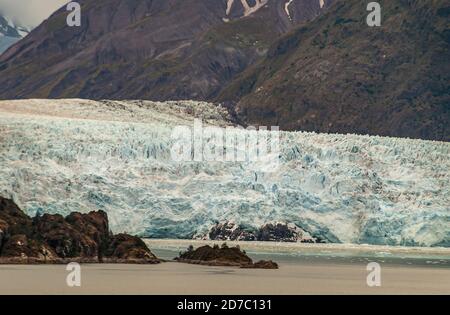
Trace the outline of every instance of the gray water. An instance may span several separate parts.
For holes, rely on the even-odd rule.
[[[254,261],[261,260],[272,260],[279,263],[300,264],[309,264],[313,263],[328,264],[366,264],[370,262],[377,262],[381,264],[392,265],[405,265],[450,268],[450,248],[410,247],[384,246],[344,244],[312,244],[290,243],[262,242],[226,242],[230,246],[234,246],[239,245]],[[192,244],[196,248],[203,245],[223,244],[222,241],[173,240],[164,240],[146,239],[145,241],[155,255],[163,259],[170,260],[178,256],[180,251],[186,250],[188,246]]]

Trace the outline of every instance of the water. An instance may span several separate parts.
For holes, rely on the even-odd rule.
[[[382,246],[370,245],[338,244],[314,244],[292,243],[262,242],[226,242],[230,246],[234,246],[239,245],[254,261],[261,260],[273,260],[281,264],[285,263],[292,264],[309,264],[313,262],[323,264],[367,264],[370,262],[377,262],[381,264],[392,265],[426,266],[435,267],[450,268],[450,249],[439,247],[428,248],[420,247]],[[222,241],[216,241],[143,239],[151,249],[154,254],[163,259],[170,260],[178,256],[180,251],[184,251],[191,243],[195,248],[205,245],[222,244]]]

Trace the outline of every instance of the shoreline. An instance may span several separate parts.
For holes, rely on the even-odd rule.
[[[239,241],[217,240],[178,239],[164,239],[142,238],[147,244],[153,244],[159,246],[178,244],[195,245],[219,244],[226,243],[233,246],[238,245],[245,245],[250,248],[260,248],[264,247],[269,248],[284,249],[288,249],[293,247],[305,250],[313,250],[317,249],[324,250],[351,250],[355,251],[362,250],[382,250],[395,253],[410,253],[414,252],[441,255],[447,255],[450,259],[450,247],[430,247],[406,246],[384,245],[358,244],[348,243],[313,243],[291,242],[256,241]]]
[[[450,268],[450,248],[440,247],[414,247],[356,244],[317,243],[313,244],[308,243],[280,242],[238,241],[222,241],[179,239],[155,239],[141,238],[157,257],[160,263],[175,262],[180,251],[184,251],[191,244],[195,248],[205,245],[210,245],[226,243],[231,247],[238,246],[254,259],[269,259],[283,264],[288,263],[300,264],[312,262],[326,264],[354,264],[375,261],[385,264],[396,265]],[[156,264],[137,259],[115,259],[103,258],[102,262],[96,257],[87,258],[79,257],[45,261],[36,258],[5,257],[0,259],[0,265],[65,265],[72,262],[94,265],[106,265],[110,264],[125,265],[151,265]]]
[[[184,249],[191,245],[195,247],[200,246],[226,243],[230,246],[234,246],[238,245],[249,253],[254,252],[264,252],[268,254],[282,254],[325,255],[334,254],[332,255],[351,256],[365,254],[371,254],[375,257],[385,257],[389,256],[398,257],[423,258],[450,259],[450,248],[444,247],[414,247],[398,246],[380,245],[358,244],[321,243],[279,242],[243,241],[201,240],[177,239],[156,239],[142,238],[150,249],[166,249],[171,250],[180,249]]]
[[[288,263],[303,265],[307,265],[311,263],[327,265],[354,265],[363,264],[367,265],[370,262],[377,262],[384,265],[399,266],[417,266],[435,268],[450,268],[450,248],[437,248],[399,247],[368,245],[342,244],[317,244],[295,243],[257,242],[230,242],[225,242],[230,246],[238,246],[243,250],[254,260],[272,260],[282,265]],[[190,244],[196,247],[207,245],[221,244],[225,241],[183,240],[153,239],[143,239],[149,248],[155,253],[157,257],[167,260],[171,260],[176,257],[180,251],[184,251]]]
[[[171,260],[179,247],[184,249],[191,244],[195,247],[202,244],[223,243],[219,242],[183,240],[150,240],[143,240],[163,263],[157,264],[127,264],[89,263],[81,264],[81,287],[68,287],[65,280],[69,274],[65,265],[0,265],[0,294],[68,294],[83,295],[87,294],[188,295],[269,295],[350,294],[364,295],[379,294],[450,294],[450,260],[447,256],[450,249],[390,248],[375,246],[353,246],[330,244],[295,244],[259,242],[254,243],[238,242],[239,246],[254,260],[267,256],[272,258],[279,264],[279,269],[248,269],[229,266],[212,266],[183,263]],[[367,265],[371,261],[381,262],[381,287],[369,287],[366,282],[368,274]],[[425,264],[432,253],[437,261],[438,253],[442,264]],[[373,250],[371,258],[367,257],[368,248]],[[420,251],[427,254],[420,258],[416,257]],[[227,242],[232,247],[235,242]],[[346,250],[350,247],[351,256]]]

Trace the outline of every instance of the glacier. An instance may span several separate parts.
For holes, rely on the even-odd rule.
[[[15,43],[20,40],[20,38],[14,37],[5,36],[1,34],[0,35],[0,55],[5,51],[11,46]]]
[[[0,195],[11,198],[30,215],[45,213],[59,213],[65,215],[73,211],[86,212],[102,208],[109,214],[112,231],[130,233],[152,238],[189,238],[205,233],[217,222],[231,221],[241,225],[257,228],[268,222],[286,222],[294,224],[310,234],[334,243],[417,246],[450,246],[450,143],[360,135],[324,134],[301,132],[280,132],[280,168],[274,173],[260,172],[246,162],[175,162],[170,158],[171,130],[180,125],[192,126],[194,118],[201,118],[205,124],[224,128],[233,124],[222,107],[202,102],[98,101],[71,99],[67,100],[30,100],[0,101]]]
[[[30,27],[18,25],[12,21],[12,19],[7,16],[2,16],[0,11],[0,56],[4,52],[11,46],[18,41],[28,35],[31,29]]]

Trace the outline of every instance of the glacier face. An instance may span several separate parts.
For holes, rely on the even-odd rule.
[[[310,233],[332,242],[398,245],[450,246],[450,143],[351,135],[335,135],[293,132],[281,132],[281,166],[275,173],[257,172],[251,163],[213,162],[175,162],[170,159],[171,131],[178,125],[192,126],[193,117],[201,117],[206,124],[223,127],[230,125],[226,111],[205,103],[187,102],[156,103],[144,101],[26,100],[24,101],[0,101],[0,195],[12,198],[31,215],[43,212],[67,214],[72,211],[85,212],[98,209],[108,211],[113,232],[126,232],[154,238],[190,238],[194,235],[205,233],[215,222],[230,221],[257,228],[265,223],[279,221],[293,223]]]

